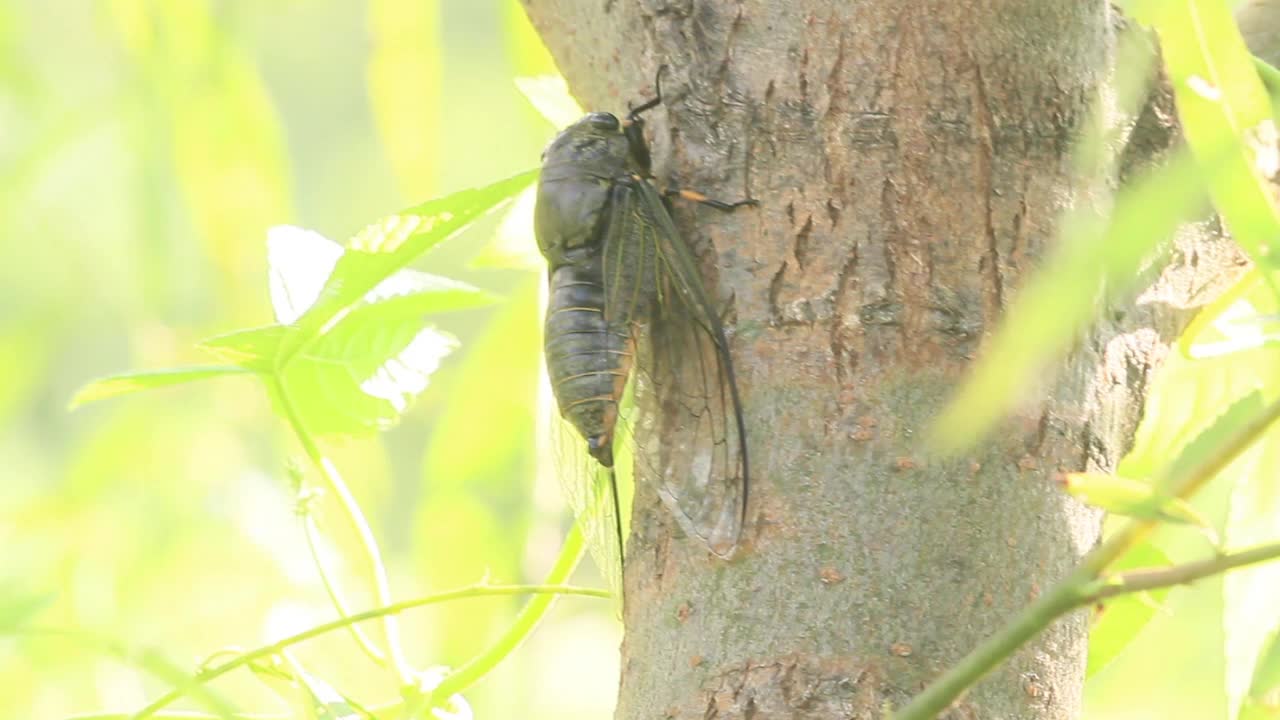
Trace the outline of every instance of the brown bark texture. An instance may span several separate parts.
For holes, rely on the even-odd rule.
[[[1063,495],[1051,480],[1061,470],[1112,468],[1132,434],[1148,375],[1194,299],[1190,297],[1218,260],[1191,234],[1143,303],[1111,310],[1000,430],[961,458],[930,455],[922,436],[1054,235],[1055,223],[1084,190],[1071,171],[1070,150],[1093,101],[1106,95],[1116,22],[1104,0],[523,0],[528,13],[584,107],[618,112],[651,94],[657,66],[666,64],[664,109],[649,116],[658,179],[727,199],[755,197],[761,206],[724,215],[702,208],[678,208],[676,221],[701,259],[709,293],[724,306],[747,417],[753,471],[748,525],[739,557],[726,563],[683,534],[640,477],[627,560],[620,718],[877,718],[905,701],[1066,572],[1097,539],[1097,516]],[[947,712],[954,718],[1071,718],[1079,715],[1088,619],[1080,613],[1055,624]]]

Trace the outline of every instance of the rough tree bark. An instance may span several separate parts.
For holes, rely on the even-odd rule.
[[[1050,480],[1059,469],[1110,468],[1123,452],[1137,420],[1147,376],[1191,304],[1189,273],[1213,274],[1219,260],[1178,252],[1153,301],[1113,313],[1077,346],[1052,380],[998,433],[962,459],[927,456],[920,438],[1053,235],[1055,222],[1081,191],[1070,170],[1069,150],[1092,101],[1106,94],[1115,23],[1106,0],[632,0],[524,0],[528,12],[584,107],[618,111],[650,92],[657,66],[668,64],[666,111],[652,114],[651,131],[659,177],[728,198],[754,196],[762,207],[727,215],[681,209],[677,221],[702,256],[709,289],[726,303],[753,453],[751,521],[741,557],[727,564],[680,535],[651,490],[639,486],[627,564],[620,718],[877,718],[912,695],[1067,570],[1097,539],[1096,516],[1062,495]],[[956,718],[1073,718],[1080,713],[1087,619],[1079,614],[1052,627],[948,712]]]

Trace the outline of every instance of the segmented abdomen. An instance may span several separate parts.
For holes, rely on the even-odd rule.
[[[551,272],[549,286],[550,291],[544,336],[545,356],[554,393],[563,416],[587,439],[589,452],[605,467],[613,467],[612,439],[620,401],[631,366],[634,346],[629,327],[624,324],[611,328],[605,313],[605,293],[600,253],[591,253],[580,262],[562,265]]]

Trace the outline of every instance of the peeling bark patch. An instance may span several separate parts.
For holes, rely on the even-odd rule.
[[[845,576],[833,567],[829,566],[821,569],[819,573],[820,580],[825,584],[830,585],[839,583],[845,580]]]
[[[693,612],[691,605],[687,602],[683,602],[676,610],[676,619],[681,623],[685,623]]]

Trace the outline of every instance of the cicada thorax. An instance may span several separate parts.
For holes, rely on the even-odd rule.
[[[582,248],[571,261],[551,270],[548,307],[544,336],[544,351],[553,391],[562,414],[586,440],[590,454],[604,467],[613,467],[612,442],[622,396],[634,362],[635,329],[629,321],[620,320],[606,308],[608,296],[604,283],[603,253],[597,248]]]

